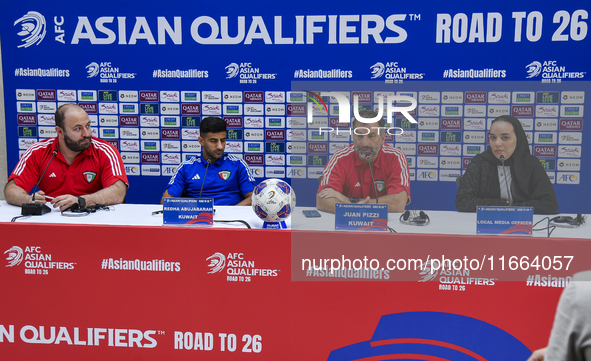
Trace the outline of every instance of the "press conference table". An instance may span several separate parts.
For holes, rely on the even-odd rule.
[[[588,268],[591,251],[587,224],[577,229],[556,229],[549,239],[544,230],[531,237],[475,235],[476,214],[426,210],[432,222],[423,227],[400,224],[397,214],[390,214],[388,224],[399,233],[334,231],[334,215],[322,212],[320,218],[305,218],[298,206],[287,224],[291,230],[246,229],[242,223],[214,223],[213,227],[190,227],[162,226],[162,214],[151,215],[163,206],[123,204],[82,217],[64,217],[57,210],[45,215],[10,220],[20,214],[20,209],[0,201],[0,250],[4,255],[0,269],[0,354],[9,359],[69,359],[102,360],[106,359],[179,360],[331,360],[384,359],[377,355],[421,354],[434,356],[449,353],[447,359],[525,360],[531,351],[546,345],[557,302],[568,275]],[[379,259],[382,265],[389,258],[401,260],[430,257],[484,259],[487,267],[458,271],[389,270],[359,271],[349,268],[331,275],[321,269],[313,272],[303,268],[304,259],[340,258]],[[568,271],[533,269],[500,272],[500,257],[505,257],[504,268],[509,267],[509,256],[574,257]],[[263,226],[250,207],[216,207],[215,220],[245,220],[255,229]],[[495,271],[487,270],[489,256],[494,261]],[[545,285],[543,278],[556,279],[558,283]],[[484,358],[465,357],[476,353]]]
[[[60,212],[55,209],[50,213],[40,216],[23,217],[15,221],[19,223],[83,224],[142,226],[162,226],[162,214],[152,215],[154,211],[162,210],[162,205],[126,204],[120,204],[111,207],[111,211],[100,211],[81,217],[72,217],[62,216]],[[399,233],[425,234],[464,235],[476,235],[476,214],[447,211],[425,211],[430,218],[430,223],[426,226],[418,226],[403,224],[399,221],[400,213],[390,213],[388,225]],[[285,222],[289,229],[296,230],[329,231],[334,230],[334,214],[320,212],[321,217],[315,218],[306,218],[301,211],[315,208],[311,207],[296,207],[290,219]],[[257,217],[249,206],[241,207],[217,206],[213,221],[222,220],[244,220],[253,228],[262,228],[264,222]],[[566,238],[591,239],[591,234],[588,223],[578,228],[556,228],[551,235],[552,238]],[[14,217],[20,215],[20,208],[8,204],[4,201],[0,201],[0,222],[9,222]],[[238,222],[224,223],[214,223],[213,228],[247,228],[244,224]],[[547,230],[533,232],[533,237],[547,237]],[[534,223],[547,217],[542,215],[534,215]],[[535,228],[542,228],[546,226],[545,221]]]

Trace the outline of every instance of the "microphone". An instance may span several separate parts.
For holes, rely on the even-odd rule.
[[[504,181],[506,186],[509,199],[508,198],[508,203],[510,204],[514,203],[512,201],[512,194],[511,194],[507,180],[507,178],[505,166],[505,158],[502,154],[500,157],[501,162],[502,162],[504,177]]]
[[[373,174],[372,167],[370,160],[371,157],[368,155],[367,154],[366,159],[368,162],[371,176],[375,194],[376,196],[376,204],[378,204],[378,193]]]
[[[199,198],[201,198],[202,191],[206,177],[209,165],[211,164],[211,159],[212,158],[208,157],[207,162],[208,163],[206,167],[206,171],[203,179],[202,184],[199,195]]]
[[[23,216],[38,215],[42,215],[51,212],[51,209],[47,205],[35,203],[35,189],[38,189],[38,187],[55,156],[58,154],[58,148],[54,149],[54,150],[50,160],[48,164],[38,182],[33,189],[32,203],[22,203],[21,214]]]

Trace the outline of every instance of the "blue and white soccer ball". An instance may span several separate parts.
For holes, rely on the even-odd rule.
[[[266,179],[260,183],[254,188],[252,198],[252,208],[257,216],[266,222],[280,222],[289,218],[296,204],[296,199],[295,192],[287,182],[279,179]]]

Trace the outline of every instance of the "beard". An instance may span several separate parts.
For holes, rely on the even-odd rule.
[[[80,152],[85,150],[89,148],[91,143],[91,137],[85,137],[78,141],[77,142],[70,138],[64,130],[64,140],[66,145],[71,151],[76,152]],[[82,143],[83,141],[88,139],[89,140],[86,144]]]
[[[359,158],[366,162],[367,162],[367,157],[371,158],[374,157],[377,153],[377,151],[370,147],[366,148],[360,148],[356,149],[357,155],[358,153]]]

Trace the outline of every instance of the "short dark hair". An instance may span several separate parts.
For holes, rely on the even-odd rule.
[[[64,104],[62,105],[56,110],[55,115],[55,125],[64,130],[63,125],[67,111],[71,108],[77,108],[81,110],[84,110],[79,105],[72,103],[67,103],[69,104]]]
[[[378,113],[375,111],[366,109],[359,112],[359,116],[362,118],[373,118],[377,117]],[[378,122],[378,126],[383,128],[384,126],[385,128],[386,121],[383,116]],[[355,129],[360,121],[358,121],[356,117],[352,117],[352,128]]]
[[[206,117],[201,120],[200,127],[200,137],[207,133],[214,133],[225,132],[227,131],[226,122],[222,118],[218,117]]]

